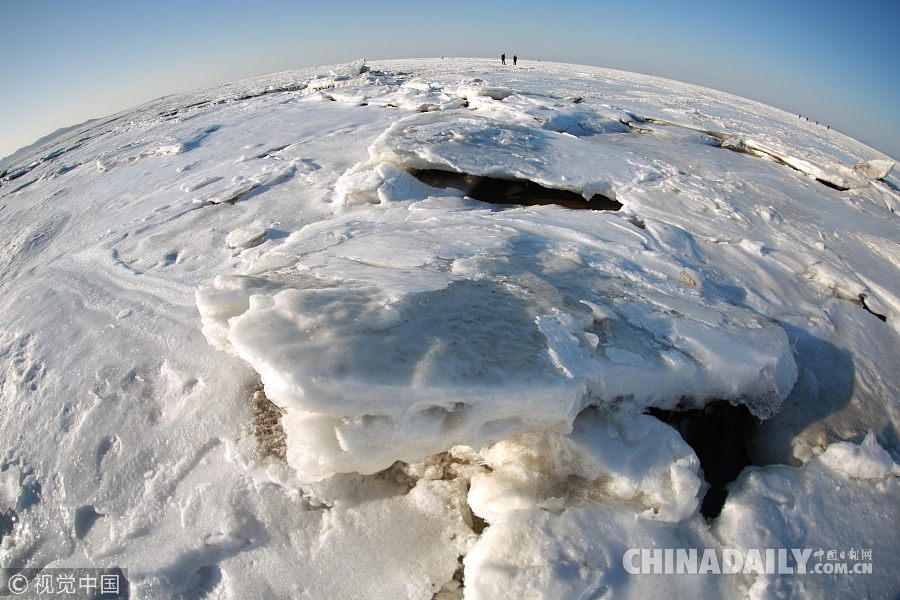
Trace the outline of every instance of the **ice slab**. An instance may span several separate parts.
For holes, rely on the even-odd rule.
[[[354,167],[353,173],[369,170],[385,161],[401,168],[436,169],[479,175],[529,180],[549,188],[567,190],[582,194],[586,198],[599,194],[615,199],[616,193],[639,182],[662,177],[661,171],[648,161],[615,149],[596,145],[572,135],[542,128],[533,118],[524,115],[501,112],[489,116],[467,111],[449,111],[414,115],[397,121],[373,143],[369,150],[371,160]]]
[[[260,244],[265,238],[267,233],[265,228],[257,226],[249,226],[235,229],[230,232],[226,238],[226,247],[233,249],[242,250]]]
[[[665,256],[654,237],[621,217],[544,207],[493,212],[483,204],[452,197],[424,196],[432,189],[384,162],[360,177],[346,176],[339,182],[348,197],[393,197],[397,200],[363,205],[350,216],[307,226],[270,251],[275,269],[252,276],[220,276],[196,292],[207,338],[219,347],[235,351],[260,373],[270,399],[287,411],[283,423],[288,439],[288,460],[306,480],[346,471],[375,472],[398,460],[415,461],[460,444],[478,448],[524,431],[570,431],[575,416],[587,405],[598,405],[609,411],[639,411],[646,406],[695,408],[714,398],[745,404],[758,416],[771,416],[792,387],[797,375],[788,338],[779,325],[704,292],[702,275]]]
[[[870,431],[860,445],[844,442],[837,442],[829,445],[825,452],[819,456],[819,461],[834,471],[841,473],[852,479],[881,481],[886,479],[891,473],[895,465],[889,453],[879,445],[874,433]]]
[[[674,429],[645,414],[615,421],[601,416],[590,408],[579,415],[569,436],[550,432],[521,434],[481,451],[489,471],[472,477],[468,501],[474,513],[491,523],[464,561],[467,598],[542,598],[613,597],[640,598],[654,595],[656,582],[650,577],[628,577],[623,566],[623,557],[629,548],[714,548],[718,547],[696,510],[703,490],[697,457]],[[667,593],[677,597],[735,594],[737,582],[726,578],[683,574],[667,581]]]
[[[895,164],[893,161],[877,159],[871,159],[873,160],[857,162],[854,166],[854,169],[863,173],[869,177],[876,180],[883,180],[891,171]]]
[[[578,416],[569,435],[548,432],[520,434],[481,451],[481,455],[492,472],[474,476],[469,493],[469,503],[474,513],[493,524],[502,520],[510,511],[540,509],[560,513],[568,508],[612,499],[630,506],[646,518],[678,523],[696,515],[700,498],[705,490],[699,473],[700,463],[694,452],[682,439],[676,430],[653,417],[641,414],[622,419],[603,418],[595,409],[587,409]]]
[[[806,567],[808,575],[788,574],[758,574],[750,590],[752,597],[791,597],[800,595],[821,598],[842,598],[850,596],[891,597],[896,591],[896,574],[900,568],[900,532],[894,525],[900,518],[900,487],[894,474],[900,470],[870,432],[861,445],[842,442],[832,443],[821,456],[812,459],[801,468],[775,466],[764,469],[750,468],[734,483],[721,515],[711,530],[723,545],[746,552],[748,548],[797,548],[811,550]],[[848,573],[821,571],[824,562],[847,565]],[[872,570],[869,574],[853,574],[854,564],[870,563]],[[862,548],[868,551],[868,557],[863,557]]]
[[[364,59],[357,59],[357,60],[341,65],[336,66],[330,71],[335,78],[350,78],[364,73],[370,70],[366,67]]]
[[[869,181],[857,172],[839,164],[819,162],[812,158],[801,157],[797,151],[773,142],[756,140],[748,137],[736,137],[726,141],[722,146],[735,150],[772,158],[801,172],[840,190],[857,189],[863,189],[869,185]],[[868,175],[868,170],[861,170]]]

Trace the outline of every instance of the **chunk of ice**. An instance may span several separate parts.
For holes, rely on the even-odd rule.
[[[226,247],[239,250],[252,247],[263,242],[266,235],[266,229],[258,226],[250,226],[235,229],[230,232],[226,238]]]
[[[398,460],[415,461],[461,444],[477,448],[525,431],[569,431],[578,412],[592,403],[610,410],[637,410],[650,405],[671,409],[679,403],[700,406],[713,397],[744,403],[758,416],[772,415],[798,376],[785,331],[762,318],[675,281],[686,269],[672,260],[639,266],[633,228],[621,230],[613,217],[583,211],[564,217],[551,209],[494,213],[454,203],[451,212],[420,205],[425,200],[392,207],[381,203],[353,216],[310,226],[293,234],[272,253],[297,256],[294,266],[257,277],[221,276],[196,291],[207,339],[238,354],[260,373],[268,397],[286,411],[283,422],[288,438],[287,458],[304,479],[319,479],[343,471],[376,472]],[[403,180],[403,173],[387,164],[369,172],[378,181]],[[404,195],[428,192],[427,186],[411,182]],[[569,252],[573,237],[581,241],[580,253]],[[655,242],[642,235],[644,247]]]

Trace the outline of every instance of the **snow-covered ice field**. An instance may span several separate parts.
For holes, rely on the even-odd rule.
[[[895,598],[900,592],[900,205],[900,179],[891,159],[856,141],[768,106],[688,84],[600,68],[522,61],[516,68],[476,59],[430,59],[346,65],[275,74],[163,99],[77,128],[0,168],[0,534],[2,567],[123,567],[138,598],[576,598],[723,597]],[[631,549],[740,550],[749,564],[739,574],[631,574],[625,555]],[[807,549],[846,553],[851,573],[791,573],[751,564],[752,549]],[[577,210],[554,204],[510,205],[526,191],[547,197],[570,191],[572,202],[619,210]],[[852,553],[867,550],[872,573],[853,573]],[[825,552],[806,556],[810,572]]]

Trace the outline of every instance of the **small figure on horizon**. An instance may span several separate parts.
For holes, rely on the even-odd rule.
[[[503,65],[507,64],[505,62],[505,53],[504,53],[502,54],[501,55],[501,64]]]
[[[514,53],[513,60],[514,67],[517,63],[517,57]]]

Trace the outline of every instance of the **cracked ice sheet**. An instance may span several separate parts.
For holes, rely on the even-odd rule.
[[[275,249],[277,270],[255,276],[221,276],[198,290],[197,301],[208,340],[245,358],[261,375],[268,397],[287,411],[283,423],[288,439],[288,462],[308,481],[347,471],[373,473],[399,460],[416,461],[459,444],[478,448],[527,430],[569,431],[577,413],[591,403],[607,410],[639,411],[645,407],[701,406],[715,397],[745,404],[760,417],[772,415],[797,379],[787,335],[776,324],[703,292],[701,276],[663,252],[656,237],[616,214],[545,207],[493,212],[483,203],[429,195],[430,190],[390,164],[381,163],[368,176],[343,182],[345,196],[369,194],[378,204],[296,232]]]

